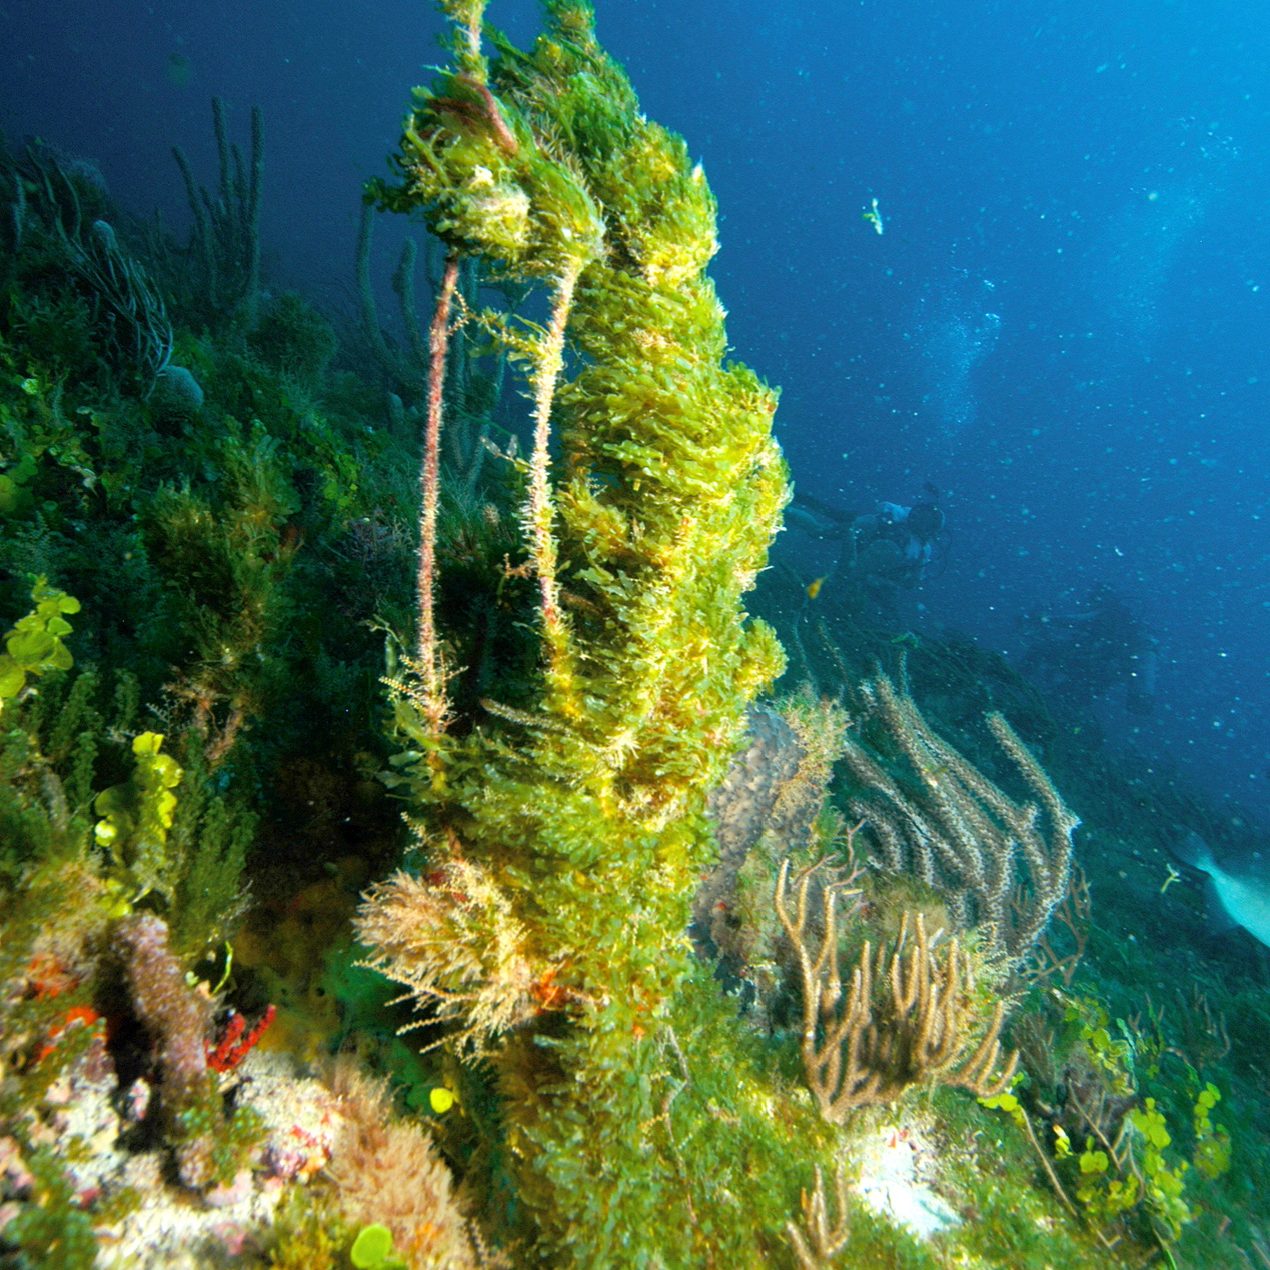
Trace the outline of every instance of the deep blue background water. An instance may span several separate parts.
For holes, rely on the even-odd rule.
[[[956,627],[1018,657],[1018,615],[1112,584],[1161,641],[1159,709],[1144,721],[1107,704],[1104,718],[1153,760],[1175,761],[1212,789],[1270,812],[1270,436],[1269,21],[1260,0],[1084,0],[1000,3],[687,0],[600,0],[599,35],[630,72],[648,115],[686,134],[720,200],[722,250],[714,267],[736,352],[784,390],[778,426],[800,489],[849,509],[916,497],[927,480],[944,490],[952,537],[946,568],[923,589],[924,624]],[[410,86],[426,79],[441,22],[422,0],[160,3],[0,0],[0,124],[12,140],[30,132],[97,161],[121,204],[186,225],[184,197],[169,147],[179,142],[206,183],[216,175],[208,99],[222,94],[244,146],[250,104],[264,107],[267,151],[263,228],[269,281],[349,305],[360,185],[393,147]],[[494,2],[489,16],[524,43],[538,21],[529,0]],[[874,196],[886,222],[881,237],[861,217]],[[377,230],[387,278],[395,226]]]

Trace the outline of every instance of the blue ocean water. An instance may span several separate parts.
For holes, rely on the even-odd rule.
[[[601,6],[599,35],[629,70],[649,114],[682,132],[705,167],[722,208],[717,278],[737,354],[784,390],[777,426],[800,490],[847,512],[915,500],[927,482],[938,488],[949,526],[942,559],[923,587],[911,619],[926,630],[958,629],[1020,661],[1028,645],[1024,614],[1078,612],[1098,587],[1110,587],[1149,635],[1158,664],[1154,712],[1130,716],[1112,693],[1094,704],[1106,728],[1151,761],[1176,764],[1214,795],[1270,812],[1270,632],[1268,223],[1270,112],[1264,78],[1270,26],[1247,0],[1097,3],[763,3],[641,0]],[[96,161],[116,198],[143,215],[156,208],[180,231],[189,215],[169,147],[179,143],[204,172],[215,163],[207,100],[220,93],[244,136],[250,105],[264,108],[268,152],[262,225],[269,278],[329,304],[349,303],[360,182],[379,171],[395,142],[406,84],[426,81],[441,21],[423,2],[158,5],[111,0],[88,7],[6,0],[0,13],[0,125],[13,140],[30,133]],[[520,41],[536,31],[536,6],[516,0],[490,15]],[[875,198],[885,233],[863,216]],[[386,254],[401,226],[380,229]]]

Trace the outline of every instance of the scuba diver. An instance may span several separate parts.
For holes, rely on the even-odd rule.
[[[1019,669],[1068,699],[1087,705],[1123,684],[1125,709],[1136,715],[1148,715],[1154,711],[1159,654],[1157,641],[1110,584],[1097,585],[1084,601],[1071,606],[1023,616],[1021,623],[1030,632],[1030,641]]]
[[[939,505],[939,492],[929,482],[924,489],[924,498],[912,506],[883,501],[873,513],[846,513],[808,496],[799,494],[787,512],[787,521],[804,541],[800,553],[804,562],[819,555],[822,574],[806,587],[807,597],[815,602],[826,583],[839,602],[855,609],[871,609],[885,622],[899,619],[900,593],[917,588],[926,578],[931,565],[942,560],[946,518]]]
[[[938,504],[936,490],[927,485],[927,500],[910,507],[888,502],[880,503],[877,512],[858,516],[851,522],[844,564],[870,587],[893,587],[912,590],[922,582],[932,561],[945,526],[945,516]]]

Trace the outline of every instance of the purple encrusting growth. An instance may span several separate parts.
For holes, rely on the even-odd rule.
[[[136,915],[121,921],[116,928],[114,938],[123,963],[134,1010],[155,1043],[159,1066],[162,1103],[166,1117],[176,1126],[186,1119],[190,1130],[204,1118],[198,1112],[206,1110],[209,1100],[218,1103],[214,1081],[207,1064],[206,1041],[211,1004],[187,984],[182,964],[170,946],[167,924],[155,915]],[[199,1189],[209,1183],[209,1147],[197,1130],[178,1145],[177,1156],[182,1182]]]

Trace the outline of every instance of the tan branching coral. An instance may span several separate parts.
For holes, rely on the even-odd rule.
[[[904,686],[898,687],[881,673],[860,686],[868,711],[866,724],[877,723],[883,731],[880,747],[873,747],[853,731],[848,734],[843,758],[862,791],[848,802],[852,815],[866,822],[883,862],[890,870],[914,875],[944,896],[959,927],[980,926],[993,949],[1017,965],[1030,952],[1068,890],[1071,878],[1072,836],[1081,821],[1064,803],[1048,775],[1001,714],[992,712],[986,719],[992,734],[1037,800],[1016,802],[930,727]],[[899,750],[900,764],[881,759],[879,749]]]
[[[800,1270],[824,1270],[847,1247],[849,1236],[846,1172],[844,1164],[840,1162],[835,1177],[836,1216],[831,1216],[831,1208],[819,1165],[815,1169],[815,1185],[811,1194],[803,1192],[801,1199],[803,1222],[802,1228],[791,1221],[786,1226]]]
[[[833,884],[820,886],[821,909],[818,934],[812,931],[809,910],[816,867],[800,872],[793,914],[788,906],[789,860],[782,867],[775,896],[776,911],[794,950],[801,973],[803,1016],[802,1054],[806,1079],[824,1119],[841,1124],[856,1107],[892,1102],[911,1086],[922,1082],[961,1086],[981,1096],[992,1096],[1008,1088],[1018,1057],[1012,1054],[999,1074],[1004,1001],[998,1000],[985,1027],[974,981],[974,958],[951,939],[942,958],[931,948],[920,913],[911,923],[906,913],[893,952],[865,943],[845,988],[838,948],[837,902],[842,888]]]

